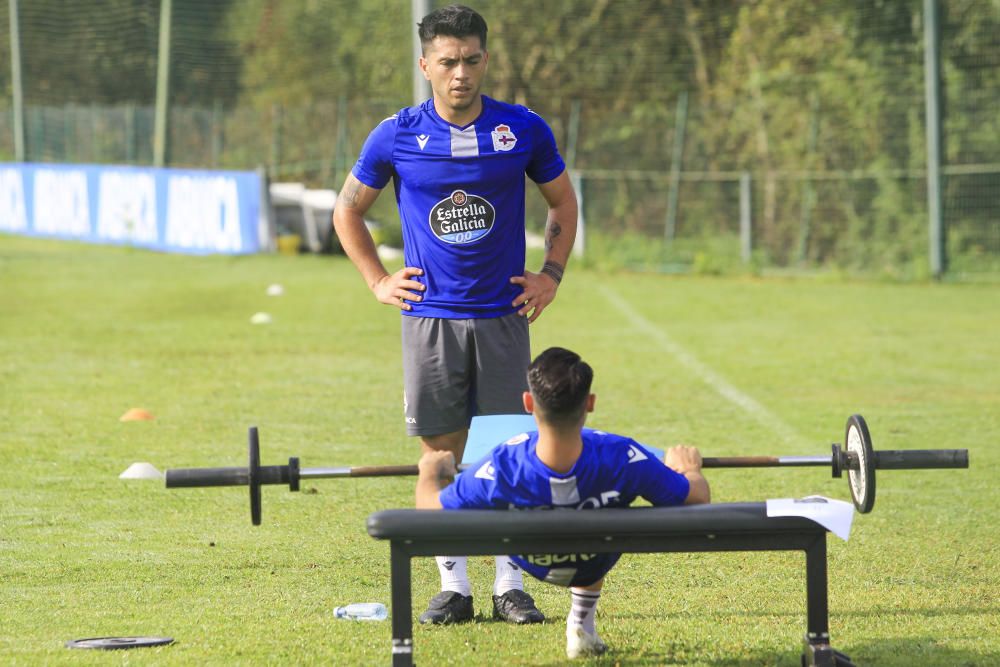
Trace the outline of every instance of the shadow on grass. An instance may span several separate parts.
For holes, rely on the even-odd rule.
[[[860,645],[834,646],[850,657],[858,667],[916,667],[989,667],[1000,664],[1000,651],[984,643],[982,653],[955,649],[938,645],[935,638],[925,637],[916,639],[887,638]],[[781,653],[758,651],[739,656],[705,657],[704,651],[696,647],[691,650],[644,651],[641,655],[625,654],[611,646],[609,652],[603,656],[580,662],[589,665],[613,665],[617,667],[655,665],[659,666],[708,665],[715,667],[799,667],[801,651],[796,647]],[[545,667],[562,665],[566,662],[545,663]]]
[[[831,609],[830,618],[833,622],[838,618],[858,618],[898,616],[914,616],[931,618],[945,616],[1000,616],[1000,606],[988,607],[942,607],[907,609],[903,608],[879,608],[837,611]],[[777,611],[715,608],[712,615],[739,618],[771,617],[782,618],[802,618],[804,627],[805,611]],[[684,612],[616,612],[614,617],[639,620],[672,618],[677,619],[690,619],[705,615],[700,612],[682,611]]]
[[[719,656],[720,651],[696,644],[668,640],[616,650],[612,642],[608,654],[591,660],[585,664],[622,666],[629,665],[683,665],[795,667],[800,667],[801,636],[805,631],[805,615],[800,613],[731,610],[719,612],[734,619],[769,616],[801,619],[801,627],[795,630],[796,637],[784,651],[750,650],[747,654]],[[848,635],[833,635],[833,647],[847,655],[859,667],[874,665],[882,667],[992,667],[1000,664],[1000,648],[987,639],[980,643],[977,650],[961,649],[943,645],[949,638],[938,636],[868,638],[863,642],[852,641]],[[857,610],[838,613],[835,617],[870,618],[874,617],[911,616],[930,618],[945,616],[995,616],[1000,613],[1000,607],[969,608],[885,609]],[[692,619],[689,612],[648,614],[636,613],[615,615],[619,618],[627,618],[640,623],[647,619],[671,617],[683,621]],[[734,634],[741,632],[738,622],[732,626]]]

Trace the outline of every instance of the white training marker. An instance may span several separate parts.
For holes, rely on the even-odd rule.
[[[266,293],[269,296],[280,296],[284,294],[284,289],[282,285],[278,284],[272,284],[267,288]]]
[[[147,462],[136,462],[129,466],[124,472],[119,475],[119,479],[163,479],[164,475],[151,464]]]
[[[272,317],[268,313],[264,312],[258,312],[253,315],[250,319],[251,324],[268,324],[272,322]]]

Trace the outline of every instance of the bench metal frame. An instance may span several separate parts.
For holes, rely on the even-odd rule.
[[[851,664],[847,658],[830,647],[828,620],[828,591],[826,529],[813,521],[799,517],[766,517],[766,503],[735,503],[664,508],[603,509],[595,511],[557,510],[507,511],[479,510],[455,511],[414,510],[385,510],[369,516],[367,527],[371,537],[390,541],[392,650],[393,667],[413,666],[411,558],[447,554],[480,555],[613,552],[630,553],[754,551],[804,551],[806,560],[807,632],[804,639],[803,664],[824,667]]]

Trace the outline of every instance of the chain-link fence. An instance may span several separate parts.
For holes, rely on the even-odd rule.
[[[587,228],[585,258],[597,264],[667,270],[723,271],[740,266],[847,268],[900,276],[928,276],[929,223],[925,62],[926,1],[761,0],[720,4],[694,0],[556,0],[546,3],[544,15],[528,0],[483,0],[474,4],[489,21],[490,72],[484,92],[500,99],[527,104],[547,118],[571,167],[579,174]],[[302,180],[316,187],[338,188],[372,126],[411,100],[411,3],[404,0],[371,0],[360,5],[341,0],[170,1],[167,160],[168,165],[246,169],[266,164],[273,178]],[[8,1],[0,17],[0,158],[13,158],[12,34],[20,41],[26,160],[150,164],[154,159],[155,110],[163,5],[159,0],[100,0],[71,7],[58,0]],[[939,0],[943,157],[942,195],[948,269],[953,273],[1000,271],[1000,4],[993,0]],[[540,228],[545,213],[541,198],[529,197],[529,225]],[[382,197],[375,214],[393,220],[392,198]],[[10,20],[12,1],[18,8],[15,31]]]

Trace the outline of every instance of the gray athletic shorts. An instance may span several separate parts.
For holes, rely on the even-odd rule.
[[[404,412],[407,434],[412,436],[445,434],[468,428],[474,415],[523,414],[522,392],[527,391],[526,371],[531,359],[527,318],[515,313],[504,317],[477,319],[449,319],[402,316],[402,349],[404,388]]]

